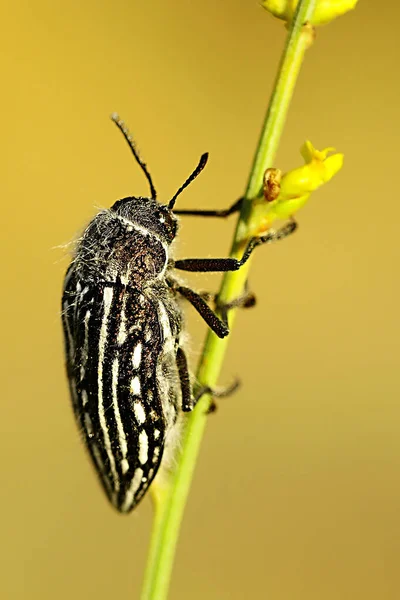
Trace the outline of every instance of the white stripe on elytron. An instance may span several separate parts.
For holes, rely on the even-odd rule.
[[[120,413],[118,402],[118,398],[117,391],[118,383],[119,365],[118,358],[115,358],[113,362],[112,369],[112,397],[114,413],[118,432],[120,449],[122,454],[121,467],[122,472],[126,473],[129,468],[129,464],[126,458],[128,449],[126,437]]]
[[[107,338],[107,332],[108,318],[113,296],[113,289],[110,287],[105,287],[103,295],[104,301],[104,310],[101,328],[99,337],[98,376],[98,410],[100,425],[103,432],[105,449],[108,457],[112,474],[115,484],[115,489],[119,491],[119,481],[116,469],[114,456],[112,450],[111,443],[106,421],[103,399],[103,365],[105,357],[105,349]]]
[[[139,446],[139,460],[142,465],[143,465],[147,462],[148,458],[148,448],[149,446],[147,433],[143,430],[142,430],[139,435],[139,440],[138,438]]]
[[[145,422],[146,418],[146,414],[142,404],[140,401],[135,401],[134,406],[134,412],[137,420],[139,424],[143,424]]]
[[[76,406],[78,402],[78,396],[77,391],[75,378],[72,378],[69,380],[70,384],[71,393],[74,405]]]
[[[132,502],[135,494],[141,483],[143,475],[143,470],[140,468],[136,468],[131,484],[125,495],[125,500],[120,509],[124,512],[128,510],[132,506]]]
[[[160,448],[159,446],[155,446],[153,450],[153,454],[152,461],[153,463],[157,462],[158,458],[160,454]]]
[[[122,345],[125,341],[127,336],[126,323],[126,303],[127,295],[128,294],[124,293],[122,303],[120,317],[120,326],[117,338],[117,341],[118,345]]]
[[[158,309],[159,311],[159,317],[162,327],[163,334],[164,340],[163,352],[166,353],[172,351],[174,348],[174,341],[172,335],[169,318],[166,310],[164,305],[162,301],[159,301]]]
[[[85,427],[88,437],[92,437],[93,435],[93,427],[92,422],[90,416],[88,412],[85,412],[84,415],[84,423]]]
[[[82,351],[81,364],[80,370],[81,380],[83,379],[85,373],[85,369],[88,357],[88,339],[89,335],[88,326],[91,313],[88,309],[85,315],[84,320],[84,339]]]
[[[141,361],[142,348],[142,344],[139,342],[136,346],[133,353],[132,358],[132,365],[134,369],[135,369],[139,368]]]
[[[82,401],[82,405],[85,406],[87,404],[88,400],[88,395],[86,389],[82,389],[81,394]]]
[[[64,312],[64,322],[67,334],[69,345],[69,356],[71,361],[73,361],[75,349],[74,342],[69,324],[68,315],[68,306],[69,308],[68,302],[64,302],[63,306]]]
[[[109,494],[112,495],[112,487],[110,482],[107,476],[107,472],[101,457],[101,455],[96,443],[94,442],[92,437],[90,446],[92,450],[94,458],[100,473],[102,474],[104,483],[107,488]]]
[[[140,395],[141,391],[140,381],[138,377],[136,376],[131,380],[131,384],[130,388],[132,393],[136,395]]]

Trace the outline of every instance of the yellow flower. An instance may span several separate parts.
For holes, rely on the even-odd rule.
[[[313,16],[311,20],[311,25],[320,25],[325,24],[351,10],[355,8],[358,0],[317,0]],[[278,18],[290,22],[293,18],[298,2],[298,0],[263,0],[262,4],[264,8]]]
[[[305,161],[305,165],[285,173],[280,180],[280,189],[278,197],[274,200],[268,202],[264,207],[261,227],[259,231],[264,231],[270,227],[273,222],[278,219],[287,219],[294,215],[306,202],[309,198],[312,192],[327,182],[342,168],[343,162],[343,154],[338,153],[327,156],[335,149],[330,147],[320,151],[314,148],[310,141],[306,141],[301,149],[301,153]]]

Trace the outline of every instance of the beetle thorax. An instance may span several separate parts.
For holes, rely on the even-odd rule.
[[[165,239],[152,228],[139,223],[137,219],[130,219],[112,210],[108,210],[98,214],[89,225],[78,243],[75,260],[79,264],[80,276],[83,281],[116,281],[118,278],[126,284],[130,283],[140,287],[163,276],[168,262],[168,244]]]

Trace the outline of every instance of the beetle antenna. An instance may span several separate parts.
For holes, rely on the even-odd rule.
[[[117,113],[112,113],[111,118],[120,130],[128,144],[137,162],[142,169],[148,181],[150,188],[151,194],[151,198],[155,201],[157,197],[157,193],[155,188],[150,174],[145,163],[141,159],[136,148],[132,137],[128,129]]]
[[[200,158],[198,165],[189,177],[178,190],[168,204],[168,208],[172,210],[175,204],[177,198],[184,189],[197,177],[204,168],[208,160],[208,153],[204,153]]]

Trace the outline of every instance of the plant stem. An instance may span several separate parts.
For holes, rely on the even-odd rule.
[[[166,600],[168,592],[169,584],[180,526],[207,418],[207,411],[210,400],[209,396],[204,396],[188,419],[184,432],[181,451],[174,471],[167,482],[154,482],[152,488],[155,510],[153,529],[141,600]],[[300,0],[293,20],[291,24],[254,160],[245,195],[245,200],[237,225],[230,256],[240,256],[244,241],[255,226],[259,216],[251,201],[259,195],[265,170],[272,166],[292,96],[305,52],[310,43],[310,28],[304,25],[311,18],[316,0]],[[210,329],[206,339],[197,374],[197,378],[200,384],[215,387],[222,365],[228,342],[226,338],[221,340]],[[223,279],[218,299],[223,303],[228,302],[241,294],[248,276],[249,260],[239,271],[226,273]],[[230,311],[230,327],[232,327],[234,311]]]

